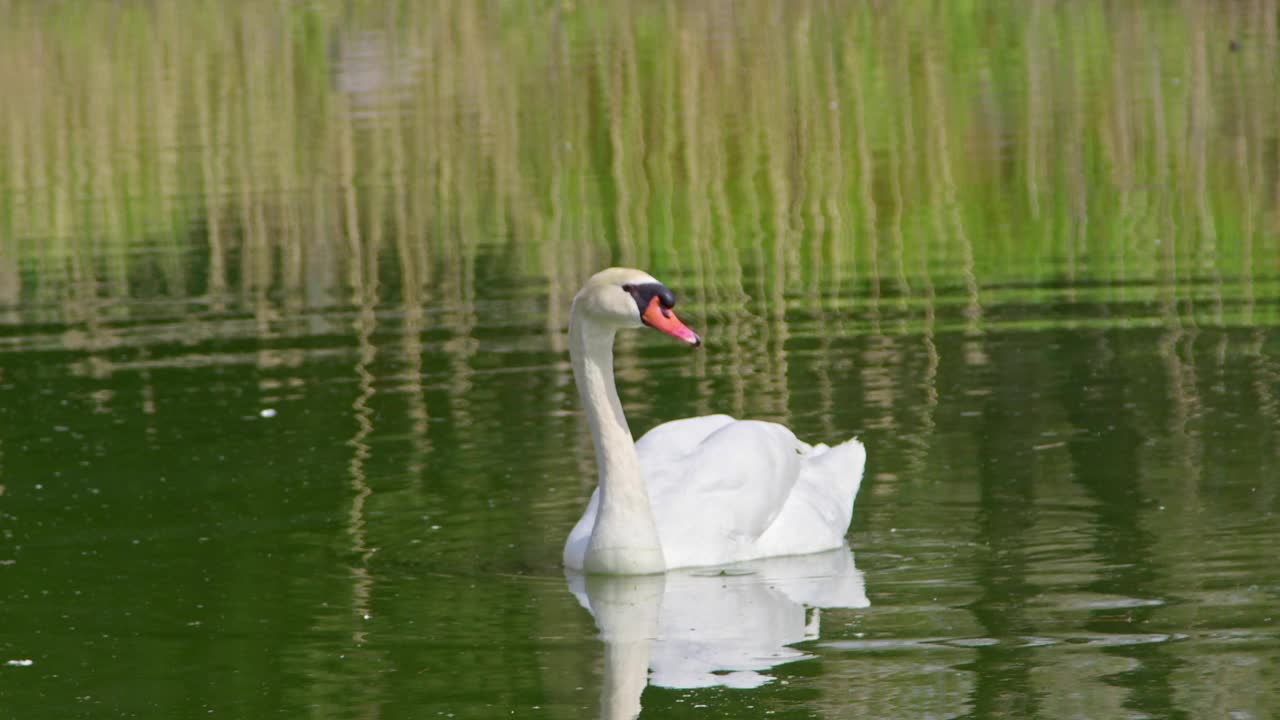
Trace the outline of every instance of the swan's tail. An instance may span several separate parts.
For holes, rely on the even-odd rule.
[[[866,456],[865,446],[858,440],[854,438],[833,447],[816,445],[807,460],[803,473],[809,477],[801,479],[816,482],[816,490],[829,501],[827,509],[831,511],[830,524],[842,528],[841,535],[847,532],[852,516],[855,499],[864,475]]]
[[[832,447],[819,444],[811,448],[804,458],[797,484],[774,522],[756,542],[762,556],[773,554],[804,554],[841,547],[852,518],[854,501],[863,477],[866,455],[865,447],[856,438]]]

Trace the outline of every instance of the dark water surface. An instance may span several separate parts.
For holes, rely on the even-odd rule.
[[[432,309],[330,307],[259,325],[244,311],[137,302],[99,331],[117,340],[101,350],[66,350],[73,323],[9,325],[0,397],[3,428],[3,659],[33,662],[1,670],[5,703],[29,717],[320,714],[357,717],[375,706],[390,716],[581,717],[595,714],[602,684],[602,649],[591,617],[566,589],[559,550],[589,491],[592,458],[561,343],[522,285],[483,286],[465,333]],[[935,329],[893,309],[871,318],[862,287],[815,298],[788,298],[782,319],[742,312],[730,320],[698,302],[699,288],[682,288],[707,347],[692,352],[656,337],[625,343],[621,390],[636,429],[714,408],[783,421],[813,440],[860,434],[871,454],[849,539],[870,605],[821,613],[819,634],[797,646],[809,657],[763,671],[775,680],[754,689],[649,689],[642,699],[652,716],[915,717],[1274,717],[1280,658],[1277,457],[1280,340],[1270,327],[1164,328],[1095,322],[1108,305],[1009,302],[991,310],[1018,319],[976,335]]]
[[[629,718],[745,718],[1280,718],[1280,52],[1275,2],[1006,4],[698,3],[189,3],[0,4],[1,66],[0,146],[0,717]],[[668,419],[718,412],[781,421],[812,442],[861,436],[870,454],[845,552],[615,583],[565,578],[559,553],[595,482],[590,442],[573,385],[564,332],[572,293],[591,272],[610,263],[643,266],[676,290],[682,316],[707,342],[693,351],[650,332],[619,340],[618,387],[636,434]]]

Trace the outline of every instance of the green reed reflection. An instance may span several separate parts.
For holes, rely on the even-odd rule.
[[[71,300],[88,284],[94,294],[120,297],[143,286],[171,296],[271,288],[358,296],[379,263],[389,263],[408,294],[424,286],[467,287],[475,281],[477,247],[503,248],[508,272],[539,274],[564,284],[609,261],[695,275],[715,303],[777,285],[795,288],[819,280],[861,279],[896,295],[917,293],[919,276],[963,288],[972,330],[981,326],[985,288],[1011,278],[1141,280],[1174,287],[1258,275],[1257,258],[1275,253],[1277,172],[1266,151],[1280,126],[1276,56],[1275,2],[1262,1],[1220,12],[1204,1],[1158,10],[1101,3],[911,6],[753,2],[724,7],[667,3],[279,3],[244,0],[154,5],[4,3],[0,44],[1,94],[0,217],[3,245],[0,299]],[[769,268],[745,278],[742,267]],[[183,261],[195,249],[205,261]]]

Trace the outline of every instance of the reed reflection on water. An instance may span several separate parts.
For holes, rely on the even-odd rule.
[[[844,717],[852,705],[870,716],[1067,717],[1269,717],[1278,688],[1276,534],[1280,375],[1277,353],[1280,116],[1276,3],[917,5],[797,3],[298,3],[198,1],[171,5],[1,3],[0,79],[0,511],[12,527],[3,648],[49,674],[0,691],[35,714],[78,696],[136,712],[361,713],[584,716],[606,681],[593,619],[565,590],[556,557],[595,477],[562,337],[571,295],[590,272],[609,263],[643,266],[667,279],[709,345],[695,354],[629,336],[619,341],[619,389],[637,432],[668,418],[719,412],[777,420],[819,440],[859,433],[872,452],[851,535],[871,606],[824,613],[820,637],[794,650],[813,658],[771,668],[776,682],[745,691],[646,689],[642,706],[657,718],[688,712]],[[188,665],[204,672],[203,692],[174,675]],[[263,679],[278,695],[246,691],[244,674]]]
[[[1220,12],[1204,1],[1170,7],[1012,5],[996,10],[848,5],[748,3],[722,8],[676,4],[351,3],[290,5],[244,0],[171,6],[8,4],[0,60],[20,70],[0,78],[7,141],[0,159],[3,299],[56,303],[144,294],[222,302],[273,289],[290,307],[400,288],[458,302],[474,290],[479,252],[501,251],[503,277],[543,276],[561,301],[587,273],[610,261],[688,277],[717,304],[737,305],[742,285],[762,297],[823,282],[868,281],[883,295],[928,298],[925,282],[963,286],[969,322],[979,323],[986,288],[1027,280],[1157,282],[1179,299],[1218,281],[1255,280],[1277,241],[1277,166],[1266,147],[1277,139],[1277,47],[1274,2],[1253,2]]]

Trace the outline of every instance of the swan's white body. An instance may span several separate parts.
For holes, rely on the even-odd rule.
[[[612,351],[615,330],[648,324],[694,345],[701,341],[670,314],[670,292],[642,271],[613,268],[595,274],[575,298],[570,321],[570,351],[576,380],[590,426],[597,457],[599,485],[564,547],[564,562],[569,569],[612,574],[656,573],[675,568],[724,564],[766,557],[807,554],[842,546],[865,464],[865,449],[855,438],[833,447],[806,444],[781,425],[714,415],[673,421],[655,427],[634,443],[613,382]],[[636,288],[655,288],[669,299],[664,303]],[[641,299],[652,300],[642,322]]]

